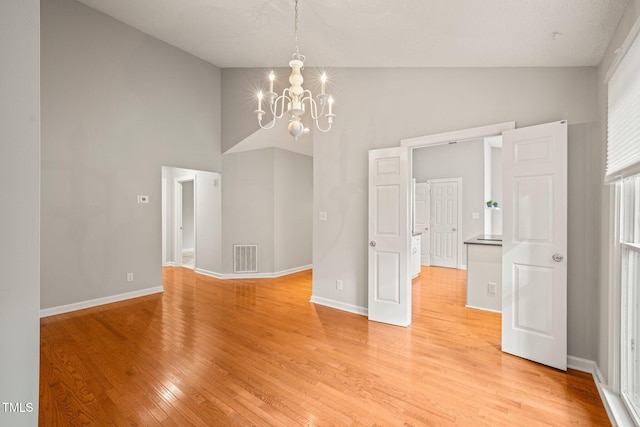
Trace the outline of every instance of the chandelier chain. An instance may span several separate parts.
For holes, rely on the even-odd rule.
[[[299,46],[298,25],[298,0],[295,0],[294,28],[295,40],[295,52],[292,58],[299,59],[303,61],[304,61],[304,57],[300,55],[299,50]]]

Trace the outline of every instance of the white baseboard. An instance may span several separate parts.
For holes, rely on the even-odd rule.
[[[618,426],[623,427],[631,426],[635,425],[627,411],[619,395],[611,390],[606,383],[605,379],[596,362],[589,360],[573,356],[567,356],[567,367],[584,372],[591,373],[610,421],[614,427]]]
[[[485,308],[478,307],[466,304],[465,307],[468,308],[485,311],[496,313],[501,313],[501,310],[497,310]]]
[[[218,279],[223,279],[222,274],[214,272],[199,268],[195,268],[195,272],[206,276],[211,277]]]
[[[163,263],[162,267],[172,267],[176,266],[175,262],[171,261]]]
[[[368,308],[349,304],[338,301],[320,297],[312,296],[310,302],[316,304],[325,306],[365,316],[368,316]]]
[[[231,274],[226,273],[226,274],[214,272],[198,268],[195,269],[195,272],[201,274],[211,277],[222,279],[253,279],[272,278],[276,278],[295,273],[308,270],[312,268],[312,265],[306,265],[276,272],[268,273],[253,273]]]
[[[162,286],[149,288],[111,296],[75,303],[40,310],[40,318],[56,315],[102,305],[111,303],[130,299],[153,294],[163,292],[164,290]]]
[[[182,251],[182,253],[189,252],[195,252],[195,249],[193,248],[183,248]]]
[[[576,370],[592,374],[594,373],[597,365],[595,361],[589,360],[574,356],[568,355],[567,358],[567,367]]]

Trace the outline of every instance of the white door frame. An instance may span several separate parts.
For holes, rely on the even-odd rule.
[[[426,218],[425,225],[422,229],[416,229],[415,225],[416,223],[414,214],[414,233],[418,231],[421,235],[421,266],[430,266],[430,227],[430,202],[431,204],[430,195],[430,183],[425,181],[426,182],[416,182],[416,187],[423,184],[426,190],[425,198],[426,196],[425,205],[426,205],[425,214]],[[414,200],[414,212],[415,210],[415,202],[416,192],[414,188],[413,194]]]
[[[416,149],[448,144],[453,141],[475,140],[500,135],[505,131],[516,129],[515,121],[511,121],[478,127],[412,138],[401,140],[401,145],[410,148],[410,153],[413,154],[413,150]],[[462,256],[462,244],[458,241],[458,268],[461,268]],[[460,201],[461,191],[459,191],[459,228],[462,223],[460,215],[462,210]],[[462,239],[462,233],[459,233],[459,241]],[[410,176],[413,177],[413,171]]]
[[[197,196],[197,184],[196,175],[177,177],[174,182],[174,206],[175,210],[174,223],[174,257],[176,267],[182,267],[182,252],[183,248],[182,237],[182,184],[185,182],[193,181],[194,219],[194,271],[197,265]]]
[[[162,177],[161,182],[161,223],[162,231],[161,235],[162,243],[162,267],[167,265],[167,205],[167,179]]]
[[[462,240],[462,186],[463,182],[461,177],[454,178],[427,179],[427,183],[431,185],[435,183],[448,182],[457,182],[457,223],[456,242],[457,246],[456,261],[456,268],[461,270],[462,266],[463,243]],[[431,245],[434,241],[431,238],[432,227],[429,223],[429,242],[430,242],[429,251],[431,251]],[[429,213],[431,210],[431,205],[433,201],[431,196],[429,196]],[[430,262],[431,260],[431,253],[430,255]]]

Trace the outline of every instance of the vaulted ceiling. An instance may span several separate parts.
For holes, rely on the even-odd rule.
[[[299,26],[300,52],[307,57],[306,66],[351,67],[505,67],[528,66],[594,66],[599,63],[620,18],[629,0],[299,0]],[[78,0],[92,7],[155,37],[220,67],[264,67],[285,66],[294,49],[294,0]]]

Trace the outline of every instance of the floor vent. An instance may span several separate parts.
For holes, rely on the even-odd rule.
[[[234,273],[258,273],[257,258],[257,245],[234,245]]]

